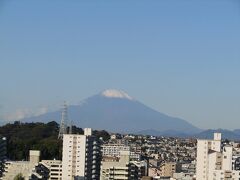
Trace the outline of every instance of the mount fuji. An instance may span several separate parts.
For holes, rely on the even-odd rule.
[[[74,125],[81,127],[90,127],[94,129],[103,129],[107,130],[111,132],[130,133],[153,130],[159,132],[177,132],[187,134],[194,134],[200,132],[200,129],[194,126],[185,120],[179,118],[173,117],[167,115],[157,111],[143,104],[130,96],[124,91],[112,89],[108,89],[96,95],[90,97],[81,102],[79,105],[68,105],[68,116],[74,123]],[[48,112],[44,114],[38,116],[26,118],[20,121],[27,122],[44,122],[55,121],[60,122],[61,116],[61,109],[53,112]]]

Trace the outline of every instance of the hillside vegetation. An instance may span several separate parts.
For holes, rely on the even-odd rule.
[[[62,153],[62,141],[58,139],[58,135],[59,125],[54,121],[47,123],[21,123],[17,121],[12,124],[7,124],[0,127],[0,135],[1,135],[7,138],[7,157],[11,160],[27,160],[29,154],[29,150],[33,149],[34,150],[41,150],[41,159],[61,159]],[[102,131],[93,131],[93,134],[99,137],[103,137],[104,140],[107,140],[109,138],[109,134],[104,130]],[[83,134],[83,130],[73,125],[73,133],[78,134]]]

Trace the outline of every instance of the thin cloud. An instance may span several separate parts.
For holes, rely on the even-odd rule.
[[[42,107],[40,108],[39,108],[35,110],[30,109],[28,108],[18,109],[12,113],[7,114],[3,116],[3,119],[7,121],[13,121],[20,120],[26,118],[36,116],[40,116],[38,115],[44,114],[48,112],[48,108],[46,107]]]

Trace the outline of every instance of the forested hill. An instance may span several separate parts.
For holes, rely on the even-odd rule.
[[[15,122],[12,124],[7,124],[0,127],[0,135],[1,135],[7,138],[7,157],[11,160],[27,160],[29,153],[29,149],[37,150],[41,150],[41,159],[61,159],[62,149],[62,141],[58,139],[58,135],[59,125],[54,121],[45,124],[37,122],[38,123],[25,123]],[[109,138],[109,134],[105,131],[93,131],[93,134],[99,137],[103,137],[105,140]],[[83,130],[73,125],[73,133],[78,134],[83,134]]]

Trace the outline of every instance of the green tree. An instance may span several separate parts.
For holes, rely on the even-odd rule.
[[[35,122],[37,123],[22,123],[17,121],[12,124],[7,124],[0,127],[0,135],[7,138],[7,155],[9,159],[14,160],[28,160],[29,154],[29,150],[41,150],[41,159],[61,159],[62,155],[62,140],[58,139],[58,135],[59,127],[58,123],[54,121],[47,123]],[[106,142],[110,137],[109,133],[103,130],[99,131],[94,130],[93,133],[98,138],[102,137]],[[83,129],[75,126],[73,126],[73,134],[83,134]]]
[[[22,174],[23,173],[20,173],[14,177],[14,180],[24,180],[25,179]]]

